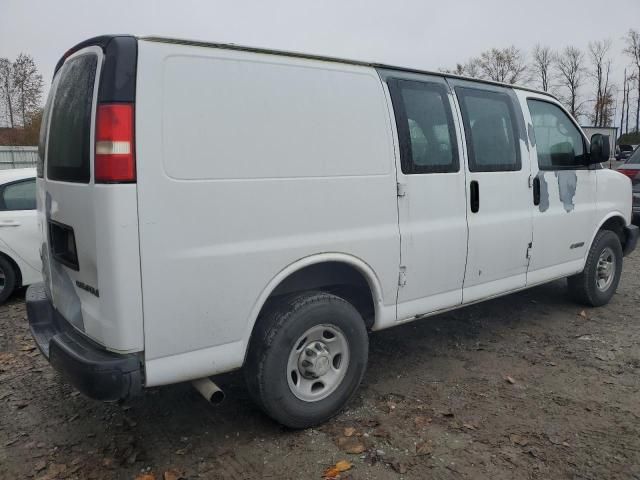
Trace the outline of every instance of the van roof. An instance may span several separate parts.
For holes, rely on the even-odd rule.
[[[79,43],[67,51],[58,62],[54,71],[54,77],[68,56],[83,48],[94,45],[99,46],[104,49],[115,37],[126,37],[155,42],[167,43],[233,50],[293,57],[332,62],[380,68],[405,72],[433,75],[447,78],[451,78],[521,90],[528,91],[548,96],[557,100],[555,96],[551,93],[521,85],[510,84],[489,80],[457,75],[443,72],[438,72],[365,61],[297,52],[246,46],[228,43],[211,42],[150,35],[103,35],[91,38]]]
[[[458,79],[487,84],[528,91],[548,96],[557,100],[553,94],[541,90],[520,85],[509,84],[495,81],[464,76],[448,73],[431,71],[372,62],[355,60],[307,53],[245,46],[235,44],[200,41],[149,35],[151,36],[137,36],[138,39],[147,41],[215,48],[244,51],[293,57],[341,63],[379,68],[415,73],[433,75],[442,77]]]

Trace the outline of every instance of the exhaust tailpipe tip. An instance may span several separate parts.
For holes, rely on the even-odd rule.
[[[192,384],[197,391],[211,404],[216,405],[222,403],[225,398],[224,392],[211,380],[207,377],[203,378],[192,381]]]

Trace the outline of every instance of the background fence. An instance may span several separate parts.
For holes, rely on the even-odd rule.
[[[0,146],[0,170],[8,169],[34,167],[36,166],[38,155],[38,148],[31,146]]]

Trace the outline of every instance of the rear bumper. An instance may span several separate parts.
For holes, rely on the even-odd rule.
[[[139,394],[142,388],[142,377],[140,357],[135,354],[122,355],[107,351],[74,330],[55,309],[46,295],[43,282],[29,286],[26,295],[27,312],[30,329],[37,346],[53,367],[81,392],[94,399],[106,401],[115,401]]]
[[[625,232],[626,240],[623,251],[623,255],[627,255],[634,251],[637,245],[638,239],[640,235],[640,228],[635,225],[630,225],[625,227]]]

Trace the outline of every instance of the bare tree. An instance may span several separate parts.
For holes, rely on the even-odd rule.
[[[625,132],[629,134],[630,111],[630,106],[631,102],[630,95],[631,91],[634,87],[635,82],[637,81],[637,77],[635,73],[628,76],[628,82],[626,99]]]
[[[625,37],[626,43],[626,47],[623,52],[630,57],[636,69],[635,78],[636,76],[637,91],[638,95],[636,105],[636,120],[635,131],[640,133],[640,31],[630,29]]]
[[[558,73],[559,83],[563,91],[561,95],[564,103],[572,115],[576,118],[582,114],[582,104],[580,101],[580,89],[583,83],[584,69],[584,55],[580,50],[573,46],[569,46],[563,50],[556,60],[556,69]]]
[[[534,48],[532,56],[533,58],[531,68],[534,77],[538,82],[543,91],[548,92],[551,86],[552,74],[553,73],[552,69],[555,57],[554,53],[550,47],[537,44]]]
[[[5,120],[9,128],[14,128],[14,108],[13,104],[14,100],[14,89],[12,75],[12,63],[6,58],[0,58],[0,105],[5,113],[6,117]]]
[[[481,53],[480,57],[476,60],[479,71],[483,77],[494,81],[513,84],[526,81],[525,75],[527,69],[524,54],[514,46],[502,49],[492,49]]]
[[[43,84],[42,75],[39,73],[32,56],[21,53],[13,63],[12,73],[13,83],[16,95],[16,104],[21,116],[21,124],[24,128],[30,123],[30,119],[33,115],[39,109],[42,95]]]
[[[480,78],[481,75],[477,59],[470,59],[466,64],[457,63],[455,68],[451,69],[440,69],[444,73],[475,78]]]
[[[611,40],[590,42],[588,52],[592,65],[592,69],[589,74],[595,82],[595,99],[593,112],[591,116],[592,122],[595,126],[604,126],[611,119],[604,119],[603,115],[606,109],[607,113],[611,108],[610,104],[612,99],[609,83],[609,76],[611,68],[611,60],[608,59],[608,55],[611,45]]]

